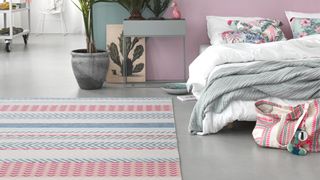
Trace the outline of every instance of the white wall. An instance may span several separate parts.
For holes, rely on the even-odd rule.
[[[81,13],[80,12],[75,6],[72,2],[72,0],[65,0],[65,8],[64,15],[67,27],[68,33],[83,33],[84,31]],[[47,3],[47,0],[32,0],[31,7],[31,32],[34,33],[39,33],[40,31],[38,24],[40,20],[40,11],[45,8],[45,3]],[[55,15],[48,15],[50,16],[46,16],[45,27],[45,33],[61,33],[63,32],[60,25],[59,16]],[[22,22],[25,22],[26,18],[26,16],[21,17],[23,18]]]

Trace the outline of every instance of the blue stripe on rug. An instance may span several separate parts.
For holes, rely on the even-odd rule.
[[[176,142],[174,141],[158,142],[160,141],[152,142],[147,141],[143,142],[121,142],[123,141],[117,142],[106,142],[102,141],[94,142],[74,142],[70,141],[72,142],[11,142],[1,143],[0,141],[0,149],[14,148],[25,149],[31,148],[42,149],[47,149],[58,148],[62,149],[67,148],[71,149],[84,148],[92,149],[97,148],[114,148],[118,149],[133,148],[137,149],[138,148],[175,148],[176,146]]]

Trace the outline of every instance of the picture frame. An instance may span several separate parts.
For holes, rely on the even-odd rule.
[[[109,83],[124,83],[124,77],[125,73],[123,71],[123,53],[122,49],[123,49],[122,45],[123,31],[123,24],[111,24],[106,27],[107,31],[106,35],[107,39],[106,44],[107,50],[109,53],[110,64],[107,73],[106,81]],[[146,46],[145,42],[145,38],[135,37],[127,37],[126,44],[127,50],[126,48],[127,60],[127,82],[146,82],[146,72],[145,67],[146,59],[145,46]]]

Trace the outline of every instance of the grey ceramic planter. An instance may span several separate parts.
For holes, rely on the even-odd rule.
[[[72,65],[73,71],[79,86],[81,89],[90,90],[98,89],[102,88],[103,84],[105,80],[107,71],[109,64],[109,60],[108,53],[104,51],[102,51],[95,53],[85,53],[86,50],[80,49],[81,50],[76,50],[72,51],[71,56],[72,54]]]

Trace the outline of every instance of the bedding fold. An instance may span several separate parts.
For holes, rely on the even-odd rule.
[[[189,126],[189,131],[193,133],[201,132],[203,127],[203,120],[207,112],[221,113],[232,101],[242,100],[247,101],[254,101],[265,98],[274,97],[291,100],[299,100],[299,101],[320,98],[320,58],[312,60],[276,61],[261,61],[247,66],[237,67],[222,68],[218,70],[210,76],[203,92],[196,104],[191,115]]]

